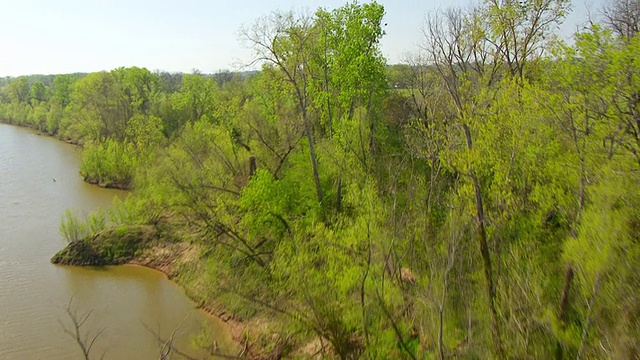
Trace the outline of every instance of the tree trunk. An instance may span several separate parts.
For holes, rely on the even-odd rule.
[[[309,145],[310,158],[314,179],[316,189],[319,203],[322,203],[323,197],[321,185],[319,175],[315,150],[314,143],[309,122],[308,122],[306,106],[302,105],[302,113],[305,130]]]
[[[250,156],[249,161],[249,175],[252,176],[254,175],[257,169],[256,159],[255,156]]]
[[[340,212],[341,210],[342,190],[342,180],[341,175],[338,180],[337,194],[336,199],[336,208],[337,212]]]
[[[475,197],[476,217],[478,229],[478,240],[480,247],[481,254],[483,262],[483,267],[490,312],[492,335],[497,357],[504,359],[505,355],[501,340],[500,328],[498,322],[498,316],[495,304],[496,291],[492,273],[492,264],[488,245],[486,229],[484,209],[482,197],[481,188],[476,174],[472,171],[470,175],[473,183]],[[468,149],[472,150],[472,139],[470,130],[467,124],[463,124]]]

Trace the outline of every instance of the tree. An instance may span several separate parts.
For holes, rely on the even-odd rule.
[[[68,106],[71,100],[72,85],[74,81],[70,75],[58,75],[54,78],[51,97],[53,101],[59,104],[64,107]]]
[[[159,85],[159,77],[145,68],[130,67],[128,68],[120,68],[116,69],[111,72],[117,81],[121,86],[127,103],[131,108],[131,115],[136,114],[149,115],[150,110],[153,97],[157,94]]]
[[[618,35],[629,41],[640,31],[640,1],[636,0],[611,0],[603,7],[602,12],[604,19],[604,24],[613,30]]]
[[[449,108],[445,107],[441,119],[423,111],[418,111],[424,122],[419,124],[421,130],[441,128],[445,145],[437,155],[449,170],[465,179],[459,191],[472,199],[476,227],[475,234],[479,247],[493,344],[494,355],[501,358],[507,356],[503,337],[504,325],[499,309],[500,299],[510,294],[499,291],[499,281],[509,274],[500,272],[500,265],[504,260],[499,249],[509,246],[501,234],[518,223],[514,220],[525,221],[526,212],[520,213],[529,201],[530,193],[522,181],[533,176],[526,172],[527,151],[535,152],[539,157],[546,157],[552,148],[537,139],[523,143],[524,132],[531,124],[521,112],[529,102],[527,81],[532,79],[533,62],[539,59],[551,26],[559,22],[564,16],[566,2],[542,1],[521,3],[489,1],[467,12],[457,9],[450,9],[428,18],[425,29],[425,49],[429,61],[419,65],[418,69],[432,69],[440,78],[439,82],[449,97]],[[422,108],[423,101],[414,101],[417,111]],[[513,284],[503,280],[506,287]],[[433,152],[423,148],[424,153]]]
[[[78,138],[100,142],[108,138],[112,138],[120,141],[124,139],[127,121],[130,113],[121,87],[111,73],[101,72],[91,74],[75,82],[71,96],[71,113],[75,122],[73,130]]]
[[[500,59],[487,45],[487,40],[480,36],[482,29],[477,27],[478,22],[483,23],[477,12],[466,16],[459,10],[450,9],[442,16],[437,15],[428,19],[425,34],[427,38],[427,51],[444,82],[455,107],[453,118],[458,122],[463,134],[464,143],[469,156],[474,156],[474,130],[481,123],[478,114],[479,108],[473,105],[479,100],[474,92],[494,84]],[[475,205],[475,216],[477,224],[477,238],[483,263],[483,269],[494,344],[494,350],[498,357],[505,357],[501,338],[496,300],[496,288],[487,232],[487,221],[484,200],[485,195],[481,185],[477,167],[463,155],[460,162],[454,162],[454,170],[461,173],[471,181]],[[470,29],[466,29],[467,24],[477,25]],[[457,169],[461,165],[465,167]]]
[[[163,125],[162,120],[152,115],[136,114],[129,120],[126,131],[126,140],[134,145],[139,154],[143,154],[150,150],[155,146],[161,143],[163,137]]]
[[[31,85],[30,92],[30,97],[32,105],[36,105],[38,103],[46,102],[48,99],[47,89],[42,81],[36,81]],[[35,101],[36,103],[33,102]]]
[[[577,354],[576,357],[599,356],[627,357],[638,350],[634,344],[640,335],[629,327],[628,316],[635,317],[627,306],[636,299],[627,292],[626,285],[617,286],[612,284],[636,284],[637,278],[628,275],[628,266],[638,261],[635,251],[618,251],[622,248],[629,249],[628,237],[629,224],[635,222],[635,212],[624,208],[635,203],[635,193],[627,188],[638,181],[634,172],[638,165],[636,128],[634,104],[635,92],[634,78],[628,74],[635,73],[633,62],[636,52],[627,53],[634,45],[635,39],[619,41],[612,32],[596,25],[576,35],[576,44],[572,47],[565,46],[555,64],[557,68],[553,73],[552,89],[557,101],[548,101],[556,110],[554,117],[568,132],[566,136],[573,139],[573,146],[567,152],[576,152],[580,183],[577,199],[578,207],[571,235],[562,246],[568,268],[575,277],[567,277],[564,294],[573,296],[573,302],[565,301],[560,317],[558,356]],[[623,304],[617,313],[607,315],[619,319],[612,323],[602,316],[603,308],[612,304]],[[625,204],[611,205],[623,196]],[[609,345],[597,347],[596,342]]]
[[[12,80],[9,84],[9,96],[10,100],[19,103],[27,103],[30,99],[30,90],[29,83],[27,77],[19,77]]]
[[[377,115],[374,108],[381,100],[387,87],[384,74],[385,61],[378,47],[380,39],[384,34],[382,27],[384,7],[374,2],[366,4],[349,3],[330,12],[321,8],[316,14],[316,24],[321,34],[315,59],[315,65],[319,68],[315,80],[315,106],[320,108],[325,119],[327,131],[330,135],[335,131],[333,127],[341,122],[350,122],[357,107],[366,107],[369,120],[369,151],[373,150]],[[362,154],[364,159],[367,154]]]
[[[93,312],[93,310],[84,313],[80,313],[72,306],[73,296],[69,301],[65,310],[68,317],[71,323],[71,329],[64,325],[62,321],[59,321],[64,333],[73,338],[80,349],[82,351],[83,359],[90,360],[93,348],[96,342],[105,329],[104,328],[96,332],[92,335],[88,332],[85,333],[86,324]],[[103,359],[106,353],[105,351],[99,359]]]
[[[278,179],[283,177],[283,173],[290,164],[291,155],[299,149],[299,144],[305,136],[304,126],[298,119],[296,102],[289,97],[282,96],[284,83],[275,81],[273,72],[265,71],[241,85],[246,88],[247,94],[237,94],[228,100],[230,102],[240,101],[243,105],[235,104],[229,105],[238,111],[231,119],[239,119],[234,128],[237,133],[238,143],[246,148],[254,156],[259,167],[264,167],[270,171],[274,177]],[[224,105],[227,101],[223,100],[220,107],[229,109],[229,106]],[[223,98],[229,89],[225,88],[221,94]]]
[[[526,72],[529,62],[540,58],[544,53],[546,45],[552,36],[553,28],[561,23],[570,7],[570,0],[532,0],[528,1],[510,0],[487,0],[483,10],[486,14],[489,26],[484,34],[495,48],[513,76],[517,76],[521,79],[527,76]]]
[[[313,50],[318,37],[317,31],[313,26],[312,18],[306,15],[296,16],[294,13],[275,13],[269,17],[264,17],[259,20],[249,29],[242,29],[242,37],[254,51],[257,57],[254,62],[264,62],[263,71],[268,71],[268,67],[272,67],[282,75],[281,81],[284,81],[292,87],[305,131],[318,202],[322,204],[323,192],[319,172],[313,131],[314,125],[310,114],[311,104],[311,60],[313,56]]]
[[[382,100],[387,88],[385,76],[385,60],[379,48],[379,42],[384,33],[382,26],[382,19],[385,13],[383,6],[376,3],[360,4],[353,2],[331,11],[320,9],[315,14],[315,26],[320,36],[315,47],[311,65],[313,70],[311,89],[314,108],[318,111],[325,135],[337,145],[336,149],[327,151],[337,167],[332,177],[336,178],[336,209],[341,212],[342,190],[348,174],[356,164],[361,168],[356,177],[373,170],[381,147],[376,141],[384,131],[381,127]],[[377,172],[380,177],[381,172],[378,168]]]
[[[197,73],[192,74],[185,74],[182,78],[182,84],[179,91],[173,94],[172,101],[174,108],[185,111],[188,115],[187,116],[188,121],[195,122],[205,118],[211,122],[215,121],[214,115],[215,105],[215,96],[218,90],[216,83],[211,79]]]

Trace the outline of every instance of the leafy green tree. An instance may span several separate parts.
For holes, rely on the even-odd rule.
[[[156,96],[159,89],[159,77],[145,68],[130,67],[128,68],[119,68],[112,71],[111,73],[120,85],[126,99],[125,101],[131,109],[130,117],[134,114],[139,114],[148,115],[151,108],[151,104],[154,96]]]
[[[216,83],[211,79],[196,73],[192,74],[187,74],[183,75],[180,90],[172,95],[172,103],[175,109],[184,111],[187,115],[188,121],[195,122],[204,118],[208,121],[215,121],[213,116],[215,109],[215,97],[218,90]]]
[[[39,103],[46,102],[48,99],[48,92],[43,82],[41,81],[35,81],[31,86],[29,95],[32,105]]]
[[[51,98],[53,102],[57,103],[64,107],[68,106],[71,100],[72,85],[74,81],[70,75],[57,75],[53,81],[52,90],[52,94]]]
[[[27,103],[30,99],[30,90],[29,83],[27,77],[19,77],[12,80],[9,84],[9,96],[10,100],[19,103]]]
[[[163,125],[162,120],[152,115],[148,116],[138,114],[135,115],[129,120],[126,131],[127,141],[133,144],[135,149],[140,153],[144,153],[161,143],[164,138],[163,131]]]
[[[120,86],[112,74],[104,72],[90,74],[76,82],[71,97],[70,110],[73,117],[73,127],[74,137],[81,139],[92,140],[100,142],[112,137],[120,141],[124,138],[129,112]]]
[[[285,85],[277,81],[272,72],[265,71],[244,84],[248,93],[245,100],[235,98],[234,102],[239,100],[244,102],[242,108],[237,108],[238,113],[233,119],[238,119],[233,130],[238,134],[237,140],[239,144],[249,150],[256,160],[256,167],[263,167],[269,170],[275,178],[282,178],[284,170],[289,166],[292,154],[299,150],[300,141],[305,137],[304,127],[300,122],[296,113],[296,103],[288,97],[282,95],[286,92]],[[221,106],[225,106],[223,101]]]
[[[350,3],[333,11],[319,10],[316,14],[316,26],[320,28],[321,37],[318,41],[316,60],[319,68],[316,82],[317,94],[316,106],[322,108],[329,134],[333,133],[334,122],[349,121],[353,118],[355,110],[359,107],[366,107],[369,118],[370,144],[372,148],[375,135],[376,115],[372,108],[380,102],[386,86],[384,73],[385,61],[378,47],[380,39],[384,34],[382,27],[383,7],[375,2],[368,4]]]
[[[132,144],[119,142],[113,139],[108,139],[99,143],[90,142],[86,144],[80,169],[80,174],[84,177],[85,181],[96,184],[102,187],[127,188],[131,186],[139,159]]]

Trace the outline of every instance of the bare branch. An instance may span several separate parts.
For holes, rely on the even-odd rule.
[[[92,314],[93,313],[93,309],[85,313],[79,313],[73,306],[73,295],[67,304],[65,311],[72,325],[72,328],[67,328],[59,318],[58,321],[63,330],[63,332],[73,338],[83,353],[83,357],[85,360],[89,360],[90,358],[91,351],[96,342],[106,328],[103,328],[98,331],[92,336],[87,332],[83,335],[82,331],[85,324]],[[100,357],[103,358],[105,353]]]

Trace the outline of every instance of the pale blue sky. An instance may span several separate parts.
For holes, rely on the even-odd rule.
[[[282,0],[238,0],[232,1],[202,0],[0,0],[0,76],[13,76],[31,74],[49,74],[109,70],[121,66],[137,66],[157,70],[189,72],[194,68],[208,73],[224,69],[238,70],[238,64],[249,63],[252,52],[242,46],[237,34],[242,25],[250,25],[254,20],[275,10],[314,10],[321,6],[331,9],[343,5],[346,0],[318,0],[304,1]],[[400,62],[404,54],[416,49],[421,37],[421,27],[426,13],[455,4],[462,5],[472,4],[472,0],[378,0],[386,9],[386,35],[382,42],[382,51],[390,63]],[[576,22],[586,18],[583,0],[574,3],[574,11],[563,31],[572,32]],[[602,0],[590,0],[596,9]]]

